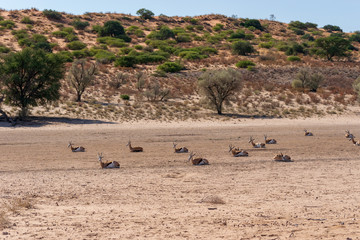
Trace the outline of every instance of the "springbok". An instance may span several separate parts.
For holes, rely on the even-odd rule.
[[[125,146],[129,146],[130,152],[143,152],[143,148],[141,147],[132,147],[131,145],[131,141],[129,140],[127,145]]]
[[[108,162],[102,162],[102,157],[103,159],[102,152],[100,155],[98,152],[98,157],[100,164],[102,168],[120,168],[120,164],[116,161]]]
[[[231,152],[234,157],[239,157],[248,156],[248,152],[241,149],[240,151],[239,148],[235,148],[234,146],[230,145],[229,146],[229,152]]]
[[[73,143],[70,141],[68,145],[68,149],[70,147],[72,152],[85,152],[85,148],[81,146],[79,146],[73,147]]]
[[[303,134],[306,136],[313,136],[313,133],[309,132],[305,129],[304,130],[305,133]]]
[[[352,134],[351,134],[349,130],[344,131],[346,132],[345,137],[348,138],[353,138],[356,137]]]
[[[287,162],[292,162],[291,157],[287,155],[283,155],[282,153],[275,155],[273,159],[276,161]]]
[[[254,140],[252,136],[251,136],[249,140],[249,144],[250,142],[252,144],[254,148],[265,148],[265,146],[266,148],[265,143],[254,143],[255,138]]]
[[[193,165],[209,165],[209,161],[207,159],[201,158],[194,158],[196,159],[192,158],[195,156],[195,153],[191,152],[189,157],[188,161],[191,161]]]
[[[173,146],[175,154],[176,153],[187,153],[188,151],[189,150],[185,147],[177,148],[176,149],[177,143],[173,142]]]
[[[352,143],[356,146],[360,146],[360,141],[355,141],[354,137],[352,137],[348,140],[351,141],[352,141]]]
[[[277,144],[277,141],[274,139],[267,139],[267,135],[265,134],[264,136],[265,144]]]

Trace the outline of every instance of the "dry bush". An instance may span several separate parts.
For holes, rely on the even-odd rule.
[[[14,213],[18,213],[21,209],[33,209],[34,207],[34,206],[30,198],[26,197],[22,198],[17,198],[10,201],[6,208],[10,211]]]
[[[200,203],[204,203],[219,204],[225,204],[225,201],[218,196],[214,195],[212,195],[204,197],[201,201],[198,202]]]
[[[304,103],[304,99],[303,99],[302,95],[297,95],[295,99],[295,101],[299,104],[303,104]]]
[[[310,98],[311,102],[315,103],[316,104],[320,103],[321,100],[320,99],[317,94],[313,93],[308,93],[308,95]]]
[[[345,105],[345,95],[342,93],[338,94],[337,93],[334,97],[334,101],[342,104]]]
[[[0,211],[0,230],[2,230],[8,227],[9,225],[9,220],[8,220],[6,215],[4,211]]]

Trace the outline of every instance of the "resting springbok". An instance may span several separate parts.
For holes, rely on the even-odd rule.
[[[309,132],[305,129],[304,130],[305,133],[303,134],[306,136],[313,136],[313,133]]]
[[[73,147],[73,144],[70,140],[68,147],[68,148],[70,147],[72,152],[85,152],[85,148],[81,146],[79,146]]]
[[[351,141],[352,141],[352,143],[356,146],[360,146],[360,141],[355,141],[354,137],[352,137],[348,140]]]
[[[102,152],[100,155],[98,152],[98,156],[100,164],[102,168],[120,168],[120,164],[116,161],[108,162],[102,162],[102,157],[103,159]]]
[[[207,159],[201,158],[194,158],[196,159],[192,158],[195,156],[195,153],[191,152],[189,157],[188,161],[191,161],[193,165],[209,165],[209,161]]]
[[[129,146],[130,152],[143,152],[143,148],[141,147],[132,147],[131,145],[131,141],[129,140],[127,145],[125,146]]]
[[[250,142],[252,144],[254,148],[265,148],[265,146],[266,148],[265,143],[254,143],[254,140],[252,136],[251,136],[249,140],[249,144]]]
[[[264,136],[265,144],[277,144],[277,141],[274,139],[267,139],[267,135],[265,134]]]
[[[234,157],[243,157],[248,156],[248,152],[241,149],[240,151],[239,148],[235,148],[234,146],[230,145],[229,146],[229,152],[231,152]]]
[[[291,157],[287,155],[283,155],[282,153],[275,155],[273,159],[276,161],[287,162],[292,162]]]
[[[344,131],[346,132],[345,137],[348,138],[353,138],[356,137],[352,134],[351,134],[349,130]]]
[[[176,149],[177,143],[173,142],[173,146],[175,154],[176,153],[187,153],[188,151],[189,150],[185,147],[177,148]]]

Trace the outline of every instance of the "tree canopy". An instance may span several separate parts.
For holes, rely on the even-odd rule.
[[[0,79],[4,87],[5,98],[5,102],[17,107],[21,108],[20,117],[26,117],[29,106],[34,106],[50,101],[57,100],[59,97],[60,81],[63,78],[65,69],[63,59],[60,55],[45,52],[44,50],[40,49],[25,48],[25,49],[19,52],[6,55],[0,65]]]

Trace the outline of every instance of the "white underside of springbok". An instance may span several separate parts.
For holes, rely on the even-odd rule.
[[[232,156],[237,157],[241,157],[248,156],[248,153],[242,152],[240,152]]]
[[[266,144],[276,144],[277,143],[276,140],[273,139],[271,140]]]
[[[114,162],[112,162],[105,167],[106,168],[119,168],[119,165],[118,167],[115,163],[114,165]]]
[[[265,148],[265,146],[261,144],[256,144],[252,147],[257,148]]]
[[[79,147],[73,150],[71,151],[76,152],[82,152],[83,150]]]
[[[181,149],[176,151],[176,153],[186,153],[189,151],[185,148],[181,148]]]

